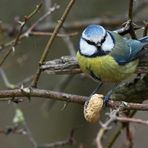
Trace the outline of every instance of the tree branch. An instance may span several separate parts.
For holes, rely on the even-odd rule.
[[[29,14],[30,15],[24,16],[24,21],[23,22],[19,21],[18,23],[20,23],[20,28],[15,40],[14,41],[14,45],[11,47],[9,49],[5,55],[0,62],[0,67],[2,65],[10,54],[15,48],[15,47],[18,43],[20,39],[20,37],[22,33],[25,26],[30,19],[38,12],[42,5],[42,3],[39,4],[35,6],[37,7]]]
[[[70,0],[60,19],[58,21],[55,27],[52,35],[49,39],[47,43],[43,52],[39,61],[39,66],[36,73],[32,83],[32,87],[36,87],[37,85],[37,83],[39,79],[41,72],[40,66],[41,66],[46,59],[49,51],[49,49],[53,43],[54,40],[56,36],[63,24],[66,18],[69,13],[69,12],[71,9],[75,1],[76,0]]]
[[[21,102],[28,98],[34,97],[38,98],[42,98],[54,100],[59,101],[65,101],[70,103],[74,103],[82,105],[84,105],[85,101],[86,101],[90,98],[86,96],[75,95],[66,93],[65,93],[54,91],[42,89],[32,88],[30,88],[26,87],[28,88],[24,88],[9,90],[0,90],[0,101],[10,101],[17,102],[15,103]],[[138,110],[147,111],[148,109],[148,104],[131,103],[125,102],[124,103],[120,101],[116,101],[110,100],[107,106],[113,108],[117,108],[122,105],[122,109],[133,110]],[[20,98],[20,97],[24,97],[25,98]]]
[[[25,99],[15,98],[16,97],[27,97],[25,98],[32,97],[37,97],[50,99],[62,101],[71,102],[80,104],[84,104],[85,100],[88,99],[86,96],[82,96],[69,94],[60,92],[53,91],[41,89],[29,88],[21,88],[21,89],[5,90],[0,90],[0,101],[13,101],[18,102],[16,101],[20,102],[24,100]]]

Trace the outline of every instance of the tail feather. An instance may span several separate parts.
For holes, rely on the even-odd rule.
[[[148,36],[146,36],[144,37],[139,39],[139,42],[140,40],[143,44],[144,42],[144,46],[148,46]]]

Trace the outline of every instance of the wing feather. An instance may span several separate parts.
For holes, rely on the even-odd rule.
[[[111,52],[110,51],[111,56],[115,59],[118,64],[123,65],[124,65],[133,60],[137,58],[139,54],[139,52],[143,49],[144,45],[143,43],[137,40],[130,39],[128,40],[122,37],[119,34],[112,32],[111,33],[115,40],[115,45]]]

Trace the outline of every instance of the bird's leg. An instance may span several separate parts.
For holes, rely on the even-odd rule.
[[[88,98],[89,99],[85,102],[84,107],[85,108],[86,108],[88,104],[90,99],[91,99],[92,95],[93,95],[100,89],[103,84],[103,83],[104,82],[100,81],[97,86],[94,90],[90,95]]]
[[[120,85],[117,83],[116,82],[113,86],[113,88],[107,92],[107,93],[104,97],[104,103],[106,106],[108,102],[110,98],[110,97],[115,89]]]
[[[103,84],[103,83],[104,82],[100,81],[96,88],[94,90],[91,94],[90,96],[94,95],[101,87]]]

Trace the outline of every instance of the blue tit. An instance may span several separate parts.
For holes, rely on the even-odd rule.
[[[145,37],[139,40],[130,39],[126,39],[117,33],[113,31],[109,31],[104,29],[102,26],[93,24],[94,25],[89,25],[82,33],[80,40],[80,46],[76,56],[79,64],[82,71],[92,76],[94,79],[103,81],[107,81],[111,82],[118,83],[127,78],[135,72],[139,62],[139,55],[142,50],[148,43],[148,36]]]

